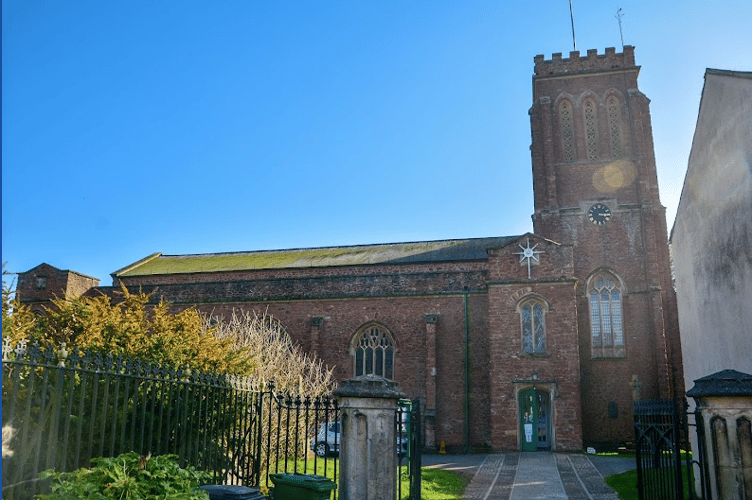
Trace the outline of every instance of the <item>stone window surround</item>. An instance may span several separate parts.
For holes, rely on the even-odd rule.
[[[393,335],[386,326],[378,322],[372,321],[360,327],[352,338],[350,352],[353,359],[353,370],[354,376],[372,374],[382,376],[390,380],[394,380],[394,371],[396,344]],[[368,368],[369,359],[371,367],[370,372]],[[380,363],[380,370],[375,366]]]
[[[627,293],[626,287],[621,277],[611,269],[602,268],[593,272],[587,279],[585,293],[588,303],[588,314],[590,321],[591,358],[625,358],[626,354],[623,308],[623,299]],[[608,278],[613,281],[613,285],[608,287],[609,303],[609,313],[608,324],[610,329],[609,336],[612,340],[607,343],[603,337],[603,332],[599,332],[601,341],[596,343],[594,325],[594,320],[597,316],[599,323],[599,331],[603,326],[601,315],[602,309],[593,311],[593,299],[591,295],[599,278]],[[614,300],[613,291],[618,291],[617,300]],[[619,338],[614,338],[617,334]],[[617,310],[614,305],[618,306]]]
[[[517,312],[520,316],[520,351],[522,356],[549,356],[548,343],[546,337],[546,317],[551,308],[546,300],[542,297],[536,294],[529,294],[520,299],[516,308]],[[531,319],[532,349],[526,349],[525,344],[525,307],[530,306]],[[535,345],[539,342],[536,333],[537,325],[535,321],[535,309],[536,305],[540,308],[542,316],[542,349],[536,349]]]

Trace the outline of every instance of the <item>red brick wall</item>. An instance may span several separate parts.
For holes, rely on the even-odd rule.
[[[567,394],[555,400],[556,426],[562,423],[556,445],[563,449],[577,448],[581,440],[579,425],[579,403],[577,345],[573,327],[575,321],[572,249],[528,234],[519,243],[535,245],[542,251],[540,263],[532,269],[535,276],[545,276],[545,285],[536,282],[535,289],[555,305],[550,313],[551,345],[555,353],[550,358],[519,360],[517,351],[498,351],[492,331],[500,330],[520,341],[519,314],[504,301],[504,328],[489,318],[489,310],[499,311],[499,306],[487,291],[487,283],[503,278],[521,282],[512,286],[512,291],[528,290],[527,267],[519,265],[518,244],[491,250],[489,262],[392,266],[363,266],[341,269],[313,269],[287,270],[278,278],[273,271],[227,273],[210,282],[203,276],[177,276],[191,281],[181,283],[174,277],[168,280],[158,276],[159,285],[145,285],[147,278],[135,280],[144,290],[175,304],[197,304],[200,309],[215,316],[229,316],[234,308],[270,314],[281,321],[293,338],[305,349],[315,353],[335,369],[335,376],[341,381],[354,375],[349,349],[353,336],[364,324],[375,321],[386,327],[394,336],[396,344],[395,379],[407,396],[427,399],[427,378],[432,376],[426,366],[429,349],[426,343],[426,315],[436,315],[435,332],[435,409],[432,425],[435,444],[444,441],[450,451],[509,448],[517,446],[493,435],[492,407],[503,410],[507,424],[516,427],[516,406],[506,407],[491,388],[498,375],[491,367],[500,363],[516,377],[528,376],[533,366],[541,369],[541,376],[554,377]],[[468,340],[469,384],[465,384],[466,324]],[[469,414],[469,426],[465,422],[466,410]]]
[[[229,316],[234,308],[270,314],[282,322],[294,340],[307,350],[315,353],[328,365],[335,368],[335,377],[341,381],[353,376],[353,361],[349,351],[353,336],[364,324],[374,321],[386,327],[394,337],[396,345],[394,376],[400,388],[410,398],[419,397],[426,401],[426,372],[425,367],[427,351],[425,318],[426,314],[438,314],[436,329],[436,407],[435,434],[437,442],[444,440],[447,444],[456,448],[464,448],[465,387],[464,382],[464,293],[456,293],[444,296],[432,295],[409,297],[393,297],[251,302],[199,305],[200,309],[215,316]],[[471,380],[472,407],[471,414],[471,441],[475,446],[488,442],[488,403],[483,390],[487,383],[484,351],[473,345]],[[471,339],[485,338],[486,309],[485,302],[477,293],[469,298],[469,327]],[[324,319],[318,331],[318,346],[313,346],[311,336],[311,320],[319,316]]]
[[[572,274],[572,248],[530,236],[530,247],[538,245],[540,264],[531,270],[532,279],[528,280],[527,267],[520,264],[518,245],[512,245],[489,252],[490,281],[488,294],[489,310],[490,391],[491,409],[491,439],[495,449],[519,449],[519,412],[518,397],[519,391],[533,386],[533,372],[537,372],[537,387],[554,392],[552,416],[553,450],[577,450],[582,448],[582,423],[580,393],[580,368],[577,332],[575,284]],[[546,318],[546,355],[529,355],[522,352],[520,315],[517,307],[521,300],[533,294],[546,301],[550,306]],[[527,247],[528,237],[522,240]]]
[[[584,439],[586,444],[632,440],[632,377],[637,376],[642,384],[641,398],[667,397],[680,391],[672,382],[681,371],[675,301],[671,284],[664,208],[660,204],[650,121],[649,100],[636,88],[639,67],[635,65],[633,47],[626,46],[622,55],[608,48],[603,56],[589,50],[585,58],[574,52],[566,60],[555,54],[549,62],[537,56],[533,107],[531,111],[533,172],[535,204],[534,226],[537,234],[574,246],[574,274],[578,280],[577,293],[578,321],[582,382]],[[626,358],[593,358],[591,354],[589,305],[586,294],[587,278],[601,268],[610,269],[624,281],[623,311]],[[575,162],[565,162],[562,153],[558,105],[564,97],[572,102],[576,145]],[[581,103],[591,97],[597,105],[598,142],[599,160],[587,160]],[[622,156],[611,158],[606,100],[609,95],[617,96],[620,103]],[[587,209],[596,201],[607,203],[614,214],[608,225],[596,226],[587,221]],[[616,403],[617,418],[609,418],[609,403]]]
[[[42,264],[26,272],[19,273],[17,287],[17,297],[25,304],[35,310],[41,310],[43,306],[49,306],[51,300],[57,297],[61,298],[68,297],[78,297],[99,284],[100,280],[71,271],[58,269],[48,264]],[[44,287],[38,286],[44,282]]]

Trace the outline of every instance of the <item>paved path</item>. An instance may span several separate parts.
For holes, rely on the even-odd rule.
[[[468,467],[469,462],[461,466],[459,458],[456,468],[451,463],[437,466],[452,470],[461,468],[473,470],[475,474],[464,495],[464,500],[532,500],[555,499],[586,500],[618,500],[617,494],[605,484],[601,473],[588,456],[581,454],[570,454],[538,452],[534,453],[513,453],[486,455],[480,464],[473,467]],[[628,471],[630,461],[620,460],[625,464],[622,468]]]

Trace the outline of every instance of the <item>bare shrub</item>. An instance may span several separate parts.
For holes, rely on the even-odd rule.
[[[274,381],[276,390],[298,395],[310,396],[329,395],[334,388],[333,368],[327,367],[321,360],[310,354],[306,353],[294,343],[280,322],[270,315],[233,310],[232,316],[228,319],[222,319],[213,326],[215,336],[220,340],[232,340],[236,350],[244,352],[251,366],[250,377],[265,388],[270,381]]]
[[[230,319],[221,319],[211,326],[215,335],[220,341],[231,340],[244,359],[248,360],[251,367],[249,374],[259,390],[268,390],[273,380],[275,395],[264,408],[263,429],[261,444],[262,477],[271,472],[287,469],[289,460],[296,464],[310,453],[309,444],[321,422],[336,419],[333,407],[319,398],[330,396],[335,386],[333,371],[315,356],[304,352],[299,345],[295,344],[280,322],[268,314],[234,310]]]

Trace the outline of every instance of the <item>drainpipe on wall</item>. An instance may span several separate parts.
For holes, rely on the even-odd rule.
[[[464,411],[465,429],[465,454],[469,453],[470,429],[470,398],[470,363],[469,340],[469,329],[468,306],[468,287],[464,286],[464,322],[465,344],[465,407]]]

